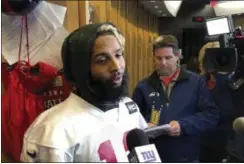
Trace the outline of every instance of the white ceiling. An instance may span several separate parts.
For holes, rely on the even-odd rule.
[[[176,17],[179,10],[183,3],[185,4],[183,5],[189,5],[194,8],[194,6],[200,6],[208,4],[210,4],[210,0],[139,0],[139,3],[144,6],[144,8],[150,12],[158,17]],[[244,13],[244,0],[241,0],[237,1],[217,1],[216,6],[215,4],[214,9],[216,16],[228,15]]]
[[[144,7],[145,8],[158,17],[176,17],[177,14],[180,7],[182,3],[182,1],[178,0],[173,1],[155,0],[139,0],[139,1]]]

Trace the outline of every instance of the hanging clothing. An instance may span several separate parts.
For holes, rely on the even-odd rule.
[[[24,72],[20,71],[18,67],[16,67],[8,73],[6,78],[8,79],[8,88],[2,96],[2,136],[3,151],[11,154],[11,155],[15,161],[19,161],[21,149],[22,149],[23,136],[25,132],[29,126],[35,119],[39,114],[45,110],[44,105],[44,101],[42,92],[51,85],[57,76],[57,72],[55,68],[44,63],[38,63],[40,72],[35,76],[26,76]]]

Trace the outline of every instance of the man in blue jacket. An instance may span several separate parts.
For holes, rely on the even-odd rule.
[[[138,105],[142,114],[150,125],[159,125],[168,124],[170,125],[170,129],[167,135],[160,136],[154,139],[154,142],[160,155],[162,162],[195,162],[199,161],[200,141],[200,132],[213,127],[218,123],[219,111],[211,97],[210,92],[207,87],[204,78],[192,72],[180,68],[179,61],[180,52],[179,51],[177,39],[171,35],[165,35],[157,38],[153,46],[153,56],[156,69],[149,77],[139,82],[133,93],[133,99]]]

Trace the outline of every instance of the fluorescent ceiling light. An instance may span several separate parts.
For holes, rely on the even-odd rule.
[[[174,16],[176,16],[180,7],[182,3],[182,1],[178,1],[180,0],[176,1],[164,1],[164,3],[169,12]]]
[[[244,1],[223,1],[221,2],[220,2],[216,5],[219,7],[228,9],[231,8],[237,8],[244,7]]]
[[[215,4],[214,9],[216,16],[220,16],[236,14],[244,13],[244,2],[243,0],[241,1],[218,1],[216,5]]]

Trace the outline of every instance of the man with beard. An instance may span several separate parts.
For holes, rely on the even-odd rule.
[[[163,135],[156,138],[153,141],[156,145],[158,151],[161,158],[162,162],[172,162],[176,163],[183,162],[195,162],[199,161],[200,141],[199,133],[216,125],[219,117],[219,112],[217,109],[215,104],[211,98],[210,93],[205,83],[204,78],[192,72],[185,70],[180,67],[179,60],[180,53],[177,39],[171,35],[165,35],[157,38],[153,46],[153,56],[156,69],[150,76],[140,82],[139,83],[133,93],[133,99],[139,107],[143,116],[150,125],[154,126],[166,124],[170,124],[170,128],[167,135]]]
[[[128,82],[127,73],[125,70],[124,49],[124,38],[117,28],[112,23],[102,23],[98,24],[90,24],[80,28],[71,33],[65,40],[62,47],[62,59],[66,78],[74,84],[80,92],[76,95],[72,93],[63,103],[57,105],[41,114],[29,128],[24,137],[24,143],[21,158],[22,162],[128,162],[127,156],[128,150],[125,140],[127,132],[135,128],[146,128],[147,124],[141,115],[137,106],[127,95]]]

